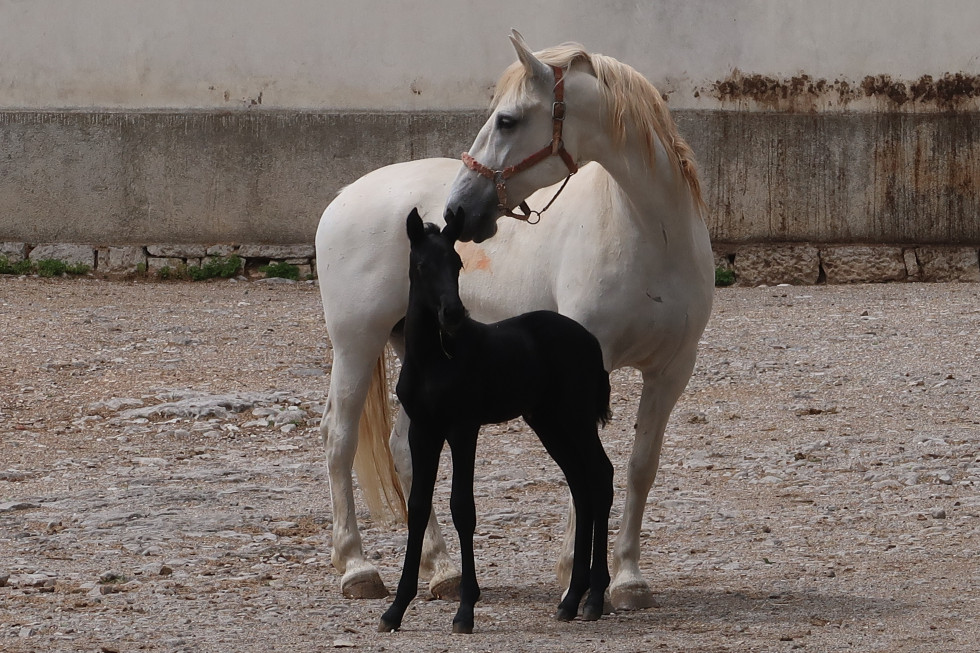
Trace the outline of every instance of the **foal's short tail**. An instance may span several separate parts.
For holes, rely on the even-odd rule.
[[[358,444],[353,465],[366,502],[373,517],[383,522],[407,521],[406,502],[388,443],[392,423],[387,376],[386,353],[383,352],[376,365],[367,399],[361,414],[358,436]]]

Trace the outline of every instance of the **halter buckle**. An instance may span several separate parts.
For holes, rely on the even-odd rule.
[[[553,120],[559,121],[563,121],[565,119],[566,111],[566,103],[563,101],[554,101],[552,108],[552,116]]]

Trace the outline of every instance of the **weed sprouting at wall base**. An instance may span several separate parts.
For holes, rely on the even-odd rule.
[[[67,275],[72,276],[82,276],[88,274],[91,270],[91,266],[84,264],[70,264],[60,260],[52,259],[45,259],[34,261],[25,259],[11,264],[7,257],[0,257],[0,274],[26,275],[31,274],[36,274],[42,277],[54,277]]]

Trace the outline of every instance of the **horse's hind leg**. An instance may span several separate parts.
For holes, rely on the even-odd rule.
[[[383,350],[387,334],[382,334],[378,342],[368,342],[354,337],[344,338],[341,334],[333,333],[334,356],[329,391],[320,430],[326,449],[334,525],[333,530],[332,563],[343,575],[341,587],[346,598],[384,598],[388,592],[376,568],[365,559],[355,513],[352,476],[353,459],[357,448],[359,420],[370,386],[377,358]]]
[[[657,473],[664,434],[670,413],[688,381],[693,365],[693,357],[684,375],[683,370],[684,364],[676,364],[670,373],[655,374],[644,371],[643,377],[644,383],[637,416],[634,448],[627,469],[627,490],[621,526],[615,542],[613,554],[613,578],[610,587],[611,598],[615,609],[631,610],[647,608],[656,605],[648,583],[643,578],[639,569],[640,531],[647,498]]]

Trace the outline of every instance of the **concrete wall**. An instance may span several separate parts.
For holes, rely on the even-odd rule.
[[[310,242],[321,210],[342,185],[381,164],[426,156],[458,156],[474,135],[498,74],[514,57],[505,36],[512,25],[520,28],[534,48],[572,39],[636,66],[662,89],[698,155],[711,208],[710,229],[716,242],[742,243],[779,241],[980,244],[980,49],[976,46],[980,7],[974,0],[817,0],[751,1],[685,0],[639,3],[612,0],[514,1],[490,3],[287,0],[87,0],[0,0],[0,241],[81,242],[100,244],[170,242]]]

